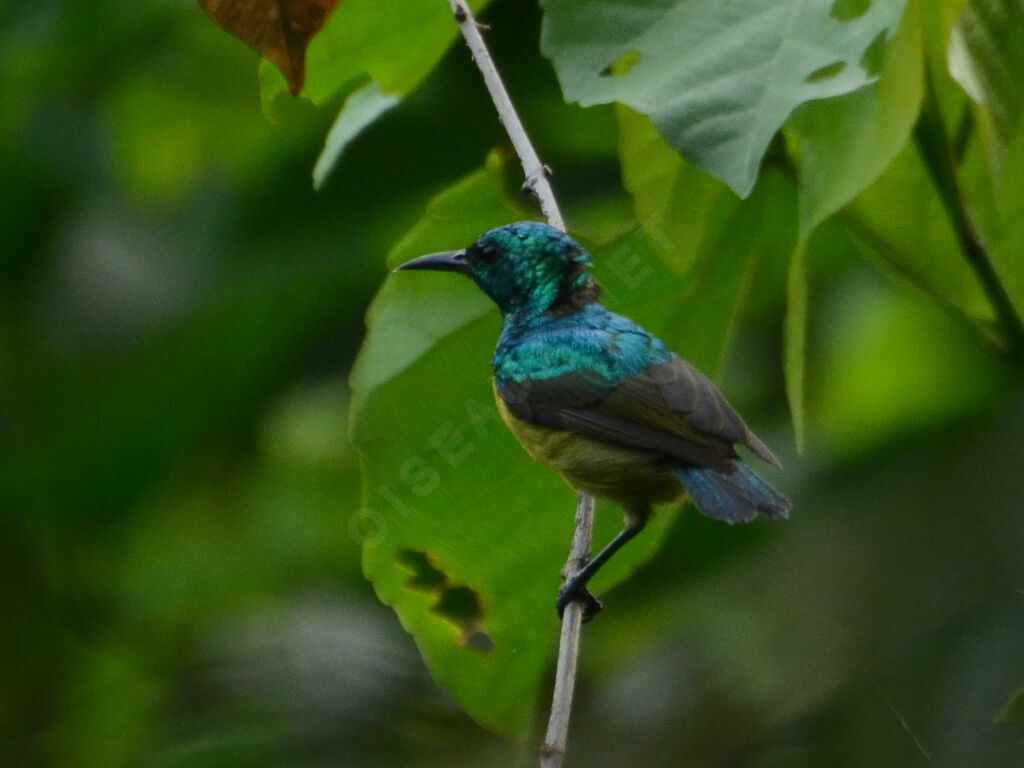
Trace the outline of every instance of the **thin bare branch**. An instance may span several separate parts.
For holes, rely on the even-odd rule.
[[[525,130],[491,57],[481,34],[480,28],[464,0],[448,0],[468,46],[479,69],[499,116],[521,161],[525,176],[524,188],[535,196],[548,223],[564,231],[565,225],[549,181],[550,170],[540,160]]]
[[[565,231],[565,226],[549,181],[550,171],[541,161],[528,137],[491,57],[471,11],[463,0],[449,0],[453,12],[515,150],[521,161],[525,176],[524,188],[535,196],[548,223]],[[540,750],[541,768],[561,768],[564,762],[578,662],[579,647],[584,608],[580,601],[572,601],[566,607],[563,614],[552,706],[546,738]],[[576,575],[589,561],[593,530],[594,500],[581,492],[578,498],[573,541],[563,575],[567,580]]]
[[[561,768],[565,756],[578,661],[578,654],[584,607],[580,601],[573,601],[567,605],[563,614],[552,706],[545,740],[541,747],[540,768]],[[574,577],[587,563],[590,557],[594,512],[594,499],[581,492],[578,497],[575,528],[570,554],[562,575],[567,579]]]

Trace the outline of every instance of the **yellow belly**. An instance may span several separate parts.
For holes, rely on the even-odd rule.
[[[614,501],[624,507],[629,514],[645,517],[651,504],[669,502],[680,498],[684,490],[676,475],[651,453],[606,443],[571,432],[553,429],[523,421],[511,413],[499,395],[495,392],[497,407],[504,421],[520,443],[533,458],[557,471],[577,490]]]

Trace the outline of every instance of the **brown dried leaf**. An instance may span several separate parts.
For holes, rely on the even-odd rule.
[[[324,24],[341,0],[199,0],[199,4],[217,24],[249,45],[260,54],[278,67],[286,79],[293,97],[301,91],[305,77],[305,54],[309,42]]]

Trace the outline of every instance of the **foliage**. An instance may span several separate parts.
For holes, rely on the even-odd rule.
[[[648,115],[673,146],[745,197],[754,186],[761,160],[770,142],[794,109],[805,102],[851,93],[876,77],[891,30],[897,26],[905,0],[835,1],[827,11],[822,3],[793,0],[766,5],[756,0],[721,3],[712,1],[625,5],[609,1],[579,3],[568,0],[544,0],[545,18],[542,49],[553,61],[567,98],[588,105],[618,101]]]
[[[643,227],[613,239],[614,254],[596,261],[642,263],[645,277],[630,283],[626,295],[608,279],[613,301],[628,301],[629,311],[700,365],[715,369],[763,248],[776,265],[788,259],[785,369],[798,444],[804,442],[809,262],[841,247],[858,231],[811,234],[821,222],[865,193],[859,234],[880,237],[874,213],[901,216],[895,228],[906,233],[900,207],[872,208],[870,201],[885,188],[884,172],[910,143],[924,97],[922,22],[917,2],[911,2],[897,27],[900,8],[836,7],[828,24],[845,24],[856,30],[829,53],[819,49],[801,58],[793,31],[828,39],[809,7],[799,6],[754,26],[750,9],[729,7],[726,19],[694,17],[691,3],[652,13],[601,4],[546,4],[543,48],[553,59],[567,97],[591,102],[614,99],[642,108],[668,137],[708,170],[747,193],[767,142],[795,105],[814,96],[842,94],[876,77],[872,86],[833,100],[809,103],[796,112],[785,134],[793,166],[767,171],[750,199],[739,203],[665,145],[640,114],[621,108],[619,145],[624,183],[634,197],[634,220]],[[388,532],[364,548],[366,570],[384,601],[395,606],[441,679],[472,714],[491,726],[520,730],[540,685],[548,644],[518,632],[546,625],[542,610],[555,578],[542,564],[556,562],[567,531],[546,521],[568,520],[569,496],[550,478],[544,488],[522,484],[523,458],[503,442],[494,456],[477,458],[446,482],[422,457],[449,440],[448,464],[454,467],[476,451],[486,432],[481,423],[494,418],[485,379],[473,386],[473,361],[497,330],[477,323],[480,311],[456,312],[471,288],[440,279],[434,291],[388,286],[376,300],[355,383],[373,377],[372,396],[357,400],[355,442],[362,448],[369,489],[366,524]],[[482,201],[494,199],[497,178],[489,192],[459,185],[446,194],[412,238],[417,247],[399,247],[402,258],[467,242],[478,232],[518,216],[506,207],[491,215]],[[443,595],[414,595],[402,556],[413,551],[474,595],[473,621],[459,632],[444,626]],[[860,78],[819,92],[814,84],[840,77],[845,67],[831,67],[829,76],[793,79],[826,65],[814,57],[837,56],[859,42]],[[463,386],[443,385],[442,413],[458,416],[454,426],[419,407],[419,398],[449,376]],[[425,498],[414,505],[424,522],[402,501],[381,514],[379,491],[403,485]],[[411,365],[400,350],[415,325],[418,351],[431,346],[434,364]],[[947,260],[961,272],[970,271],[950,230]],[[973,287],[978,304],[970,310],[985,317],[986,301],[972,276],[960,274],[960,286]],[[513,531],[528,532],[529,545],[497,557]],[[922,199],[936,198],[935,219],[942,220],[941,201],[924,166]],[[667,105],[651,94],[665,92],[667,81],[679,86],[687,98]],[[909,415],[919,412],[913,392],[902,392],[895,400]],[[485,632],[489,651],[481,655],[465,633]],[[764,137],[735,131],[739,114],[750,131],[768,120]],[[479,521],[472,514],[481,507],[501,509],[499,526],[490,515]],[[637,548],[616,564],[635,567],[645,553]],[[435,329],[425,307],[446,307]],[[695,87],[690,81],[709,71],[724,73]],[[759,96],[784,92],[797,81],[789,101]],[[704,47],[684,43],[705,38],[725,43]],[[753,157],[753,165],[737,172],[734,162]],[[515,670],[516,685],[494,686]],[[798,178],[799,218],[794,206],[794,174]],[[854,413],[840,428],[851,429],[859,422]],[[410,413],[396,412],[394,403],[409,403]],[[870,415],[877,409],[867,401],[858,411]],[[890,36],[878,31],[882,22],[894,27]],[[421,237],[432,221],[437,237]],[[472,429],[479,438],[472,446],[464,441]],[[471,206],[481,218],[457,214]],[[501,503],[510,487],[522,492]],[[682,115],[694,128],[681,129]],[[736,113],[713,111],[720,104]]]
[[[188,4],[102,0],[84,5],[16,3],[2,10],[0,216],[9,248],[0,264],[0,700],[0,763],[7,765],[512,765],[537,718],[557,627],[553,598],[569,543],[574,494],[556,477],[529,461],[494,416],[487,363],[497,331],[497,316],[468,283],[450,275],[387,275],[386,267],[423,252],[462,246],[488,226],[534,215],[491,109],[443,0],[344,0],[308,47],[305,99],[290,101],[283,78],[248,52]],[[608,609],[586,628],[572,755],[580,764],[1015,765],[1024,757],[1016,716],[1024,673],[1019,460],[1024,447],[1024,393],[1011,313],[1024,299],[1024,131],[1020,131],[1019,1],[783,3],[753,24],[744,4],[543,2],[540,10],[499,0],[486,6],[487,38],[552,177],[573,233],[592,248],[609,305],[641,321],[711,375],[787,465],[771,478],[795,500],[790,523],[732,528],[667,508],[594,585]],[[599,545],[619,526],[612,506],[598,510]],[[975,234],[996,282],[964,251]],[[336,124],[310,190],[309,173],[337,112]]]
[[[1024,87],[1014,73],[1024,70],[1024,8],[1020,3],[998,0],[978,1],[968,3],[953,29],[949,45],[949,64],[951,74],[974,101],[984,108],[979,117],[985,129],[992,132],[988,142],[994,171],[999,172],[1003,154],[1020,129],[1021,112],[1024,108]]]
[[[305,79],[305,53],[310,40],[318,33],[340,0],[287,0],[271,4],[254,0],[200,0],[200,4],[215,22],[250,45],[259,54],[276,65],[287,81],[291,95],[297,95],[302,90]]]

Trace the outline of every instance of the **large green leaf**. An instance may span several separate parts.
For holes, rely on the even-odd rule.
[[[804,445],[806,419],[805,410],[809,278],[808,268],[809,248],[808,240],[817,226],[872,184],[907,144],[921,106],[923,91],[921,24],[916,2],[911,1],[895,35],[875,65],[880,72],[879,80],[867,88],[834,99],[814,101],[800,107],[790,120],[786,134],[794,152],[799,175],[799,240],[793,251],[788,272],[787,310],[784,340],[784,361],[787,394],[798,448]]]
[[[673,313],[664,337],[683,355],[700,368],[713,373],[719,365],[735,317],[758,259],[769,249],[788,253],[794,241],[795,206],[793,185],[778,173],[769,173],[750,199],[738,202],[725,185],[696,168],[665,142],[647,117],[620,106],[620,155],[624,184],[633,196],[634,208],[646,244],[672,272],[665,279],[647,282],[643,287],[649,301],[667,303]]]
[[[954,232],[922,160],[917,144],[909,144],[897,157],[877,181],[855,199],[844,212],[849,225],[862,241],[899,262],[901,271],[916,274],[927,292],[974,318],[991,319],[992,310],[973,273],[960,251]]]
[[[691,164],[666,142],[648,118],[624,106],[619,106],[617,110],[619,125],[619,150],[624,188],[632,195],[636,218],[650,237],[659,244],[676,271],[682,274],[691,268],[700,251],[716,238],[737,201],[725,185]]]
[[[382,600],[395,608],[404,626],[413,634],[431,670],[473,717],[488,726],[510,734],[522,734],[529,721],[558,630],[554,600],[572,532],[576,495],[555,474],[531,462],[500,421],[492,398],[489,359],[498,331],[498,315],[470,281],[446,274],[403,274],[387,280],[368,314],[368,336],[351,379],[355,395],[353,437],[363,456],[365,484],[364,507],[358,529],[364,544],[364,569]],[[432,250],[462,246],[487,229],[522,217],[503,197],[499,169],[492,163],[490,169],[470,176],[437,198],[416,228],[390,254],[392,264]],[[603,570],[594,584],[598,592],[621,580],[654,551],[673,515],[659,514],[648,531]],[[621,525],[618,513],[599,510],[595,545],[604,544]]]
[[[796,236],[795,221],[796,193],[792,181],[775,171],[765,173],[751,197],[734,208],[716,238],[705,245],[688,282],[689,288],[671,322],[672,330],[668,336],[679,352],[700,368],[712,374],[719,367],[737,316],[743,306],[758,263],[762,260],[778,263],[792,250]]]
[[[921,25],[917,2],[910,2],[898,29],[886,50],[878,81],[867,88],[833,99],[813,101],[800,107],[789,122],[786,135],[795,146],[799,174],[800,226],[802,238],[825,218],[844,206],[879,176],[908,142],[922,102],[923,88]]]
[[[386,281],[368,314],[368,335],[351,379],[354,391],[353,437],[363,456],[365,491],[361,519],[352,521],[354,531],[364,538],[364,569],[382,600],[395,608],[404,626],[413,634],[433,673],[478,721],[504,732],[521,733],[529,721],[558,630],[553,602],[571,536],[575,495],[555,474],[531,461],[500,422],[492,398],[489,359],[499,328],[498,315],[470,281],[448,274],[400,274]],[[780,239],[761,222],[793,221],[795,194],[781,195],[772,184],[740,206],[721,235],[700,254],[694,274],[679,275],[654,239],[638,227],[593,252],[607,305],[637,319],[688,355],[691,345],[702,363],[716,362],[728,335],[754,254]],[[503,197],[500,169],[493,160],[488,168],[465,179],[434,200],[426,216],[390,254],[391,265],[428,251],[462,246],[487,229],[521,216]],[[657,549],[675,513],[666,508],[638,540],[613,559],[594,581],[598,594],[621,581]],[[603,503],[598,510],[595,548],[611,538],[621,524],[619,511]],[[788,214],[775,206],[779,197],[786,202]]]
[[[657,2],[543,0],[542,49],[553,61],[566,98],[587,105],[618,101],[648,115],[666,138],[704,170],[729,184],[742,197],[750,193],[768,143],[796,107],[807,101],[850,93],[872,81],[872,62],[902,15],[905,0],[837,0],[830,5],[806,0],[788,0],[767,4],[758,0],[664,0]]]
[[[666,337],[679,352],[704,371],[714,372],[720,364],[736,315],[743,303],[758,260],[774,252],[778,264],[788,257],[795,245],[796,200],[792,182],[779,173],[767,173],[750,199],[738,202],[723,184],[696,168],[665,142],[647,118],[625,107],[619,107],[620,154],[624,184],[633,196],[635,213],[648,240],[672,270],[685,276],[683,280],[658,281],[657,285],[671,292],[666,299],[678,307]],[[785,366],[797,439],[802,435],[804,334],[805,320],[802,304],[787,318]],[[790,295],[791,302],[806,298],[806,284],[803,293]]]

